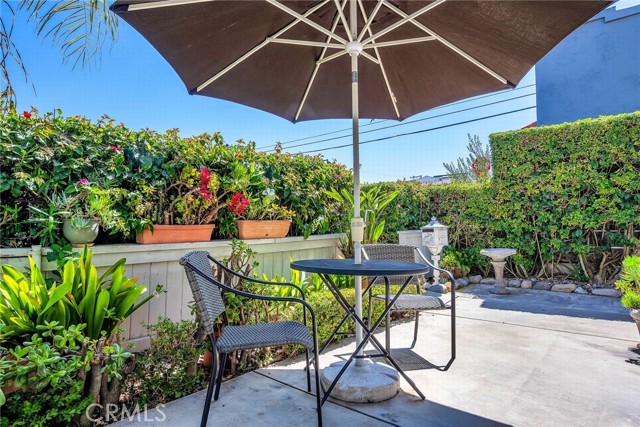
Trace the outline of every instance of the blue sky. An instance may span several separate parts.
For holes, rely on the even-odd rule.
[[[35,36],[34,26],[18,15],[13,36],[29,72],[31,82],[27,84],[17,70],[12,73],[20,112],[33,106],[43,113],[60,107],[64,115],[81,115],[94,120],[105,114],[133,129],[148,128],[160,131],[177,127],[183,136],[207,132],[220,132],[230,144],[240,139],[256,142],[256,146],[267,150],[279,141],[288,146],[287,142],[339,130],[346,131],[298,142],[304,143],[333,137],[327,142],[289,149],[294,152],[320,149],[350,143],[350,120],[321,120],[294,124],[268,113],[217,99],[188,95],[180,79],[154,48],[124,22],[120,22],[119,38],[111,49],[105,49],[98,67],[83,70],[61,62],[60,48]],[[536,119],[535,108],[521,112],[443,129],[361,145],[361,173],[363,182],[391,181],[417,175],[438,175],[446,172],[442,164],[466,155],[467,133],[479,135],[485,143],[490,133],[523,127]],[[429,117],[515,97],[535,93],[535,86],[429,111],[409,118],[399,126],[362,135],[361,142],[450,124],[534,106],[536,96],[529,96],[495,105],[435,118]],[[352,148],[323,151],[325,157],[352,167]],[[393,121],[375,122],[361,120],[361,130],[366,131],[401,123]],[[519,88],[536,83],[533,69],[522,79]],[[617,7],[639,4],[637,0],[629,0]],[[36,94],[31,87],[32,82],[36,88]],[[413,123],[407,123],[418,119],[426,119]]]

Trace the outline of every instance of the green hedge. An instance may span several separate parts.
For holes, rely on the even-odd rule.
[[[635,113],[584,120],[571,123],[494,134],[490,138],[494,159],[494,176],[490,190],[495,231],[495,245],[513,247],[519,251],[518,263],[521,274],[530,274],[541,271],[553,272],[561,261],[579,266],[574,273],[575,277],[599,281],[609,281],[618,270],[622,256],[639,243],[637,229],[640,224],[640,111]],[[626,247],[620,251],[613,247]]]
[[[491,241],[491,235],[489,227],[490,212],[486,209],[489,204],[486,184],[456,183],[436,186],[407,182],[377,184],[386,189],[400,191],[394,202],[396,209],[388,209],[384,215],[385,223],[385,229],[382,240],[386,242],[398,242],[397,230],[416,230],[427,224],[432,216],[436,216],[439,222],[450,226],[450,243],[456,247],[468,247],[486,244]]]
[[[494,175],[490,184],[454,184],[431,186],[403,182],[374,184],[401,191],[395,201],[396,209],[388,209],[384,217],[386,224],[383,241],[397,242],[397,231],[417,229],[426,224],[431,216],[436,216],[441,223],[450,225],[450,244],[459,249],[474,247],[510,247],[519,250],[509,267],[510,272],[521,276],[566,274],[578,279],[599,282],[611,282],[619,270],[622,257],[639,247],[640,209],[640,112],[628,114],[579,121],[572,123],[493,134],[490,138],[493,151]]]
[[[94,123],[84,117],[65,117],[58,111],[40,116],[33,110],[31,117],[13,112],[0,117],[0,247],[17,247],[35,244],[50,244],[51,237],[61,235],[61,226],[56,219],[54,206],[50,199],[55,194],[73,194],[82,178],[103,189],[109,189],[116,200],[115,209],[124,230],[111,235],[102,232],[97,243],[114,243],[129,242],[134,239],[134,229],[142,227],[146,218],[162,224],[163,207],[157,201],[164,196],[170,202],[172,195],[165,190],[180,179],[198,188],[200,168],[207,167],[220,183],[218,196],[249,175],[252,164],[265,179],[255,191],[265,191],[267,184],[279,198],[281,204],[295,212],[291,235],[323,234],[342,231],[342,208],[321,191],[328,187],[352,187],[352,174],[346,167],[318,156],[257,153],[253,143],[238,142],[229,146],[220,134],[204,134],[188,138],[180,137],[176,129],[160,133],[149,130],[133,131],[106,116]],[[236,235],[235,216],[224,207],[219,213],[214,238],[229,238]],[[36,216],[30,207],[39,209],[47,214]]]

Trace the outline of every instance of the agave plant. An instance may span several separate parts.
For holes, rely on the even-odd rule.
[[[110,339],[119,324],[158,293],[162,291],[161,287],[157,287],[154,293],[135,303],[147,289],[144,285],[136,285],[138,278],[126,278],[124,265],[127,259],[120,259],[98,278],[97,268],[92,264],[92,252],[85,247],[78,261],[68,261],[60,272],[61,284],[55,282],[48,288],[43,275],[30,257],[29,277],[9,265],[2,265],[3,280],[0,281],[0,340],[9,340],[21,336],[28,336],[36,331],[38,327],[46,322],[56,322],[66,328],[72,325],[86,324],[86,337],[96,340],[103,335]]]

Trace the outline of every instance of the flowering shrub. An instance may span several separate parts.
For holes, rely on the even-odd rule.
[[[278,220],[285,219],[289,220],[295,214],[292,210],[282,206],[277,203],[278,200],[273,191],[267,190],[263,196],[251,198],[251,202],[240,192],[236,193],[229,202],[229,208],[239,219],[256,220]]]
[[[240,141],[230,146],[218,133],[182,138],[175,129],[161,134],[150,130],[133,131],[106,116],[93,123],[84,117],[65,117],[58,111],[41,115],[33,108],[30,112],[9,111],[0,117],[0,247],[21,247],[37,244],[48,246],[62,235],[62,213],[66,208],[55,201],[61,194],[73,199],[86,184],[92,190],[108,192],[117,223],[113,234],[101,233],[96,243],[120,243],[133,241],[133,230],[141,230],[154,224],[172,223],[185,224],[216,221],[215,238],[228,238],[237,234],[236,224],[237,214],[223,207],[235,193],[261,196],[269,188],[278,198],[277,205],[295,212],[291,235],[323,234],[343,231],[341,207],[322,193],[324,187],[349,188],[352,184],[352,174],[342,165],[324,160],[321,156],[300,156],[258,153],[253,144]],[[249,203],[255,205],[252,197],[247,196]]]

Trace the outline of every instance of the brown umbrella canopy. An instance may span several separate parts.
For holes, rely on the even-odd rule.
[[[344,47],[350,39],[344,26],[351,21],[346,0],[305,1],[127,0],[118,0],[111,8],[146,38],[173,67],[191,93],[224,99],[267,111],[292,121],[351,117],[351,60]],[[532,66],[561,40],[595,14],[612,2],[608,1],[466,1],[450,0],[420,1],[364,0],[358,2],[358,38],[364,47],[359,63],[360,118],[403,119],[424,110],[468,97],[515,86]]]

